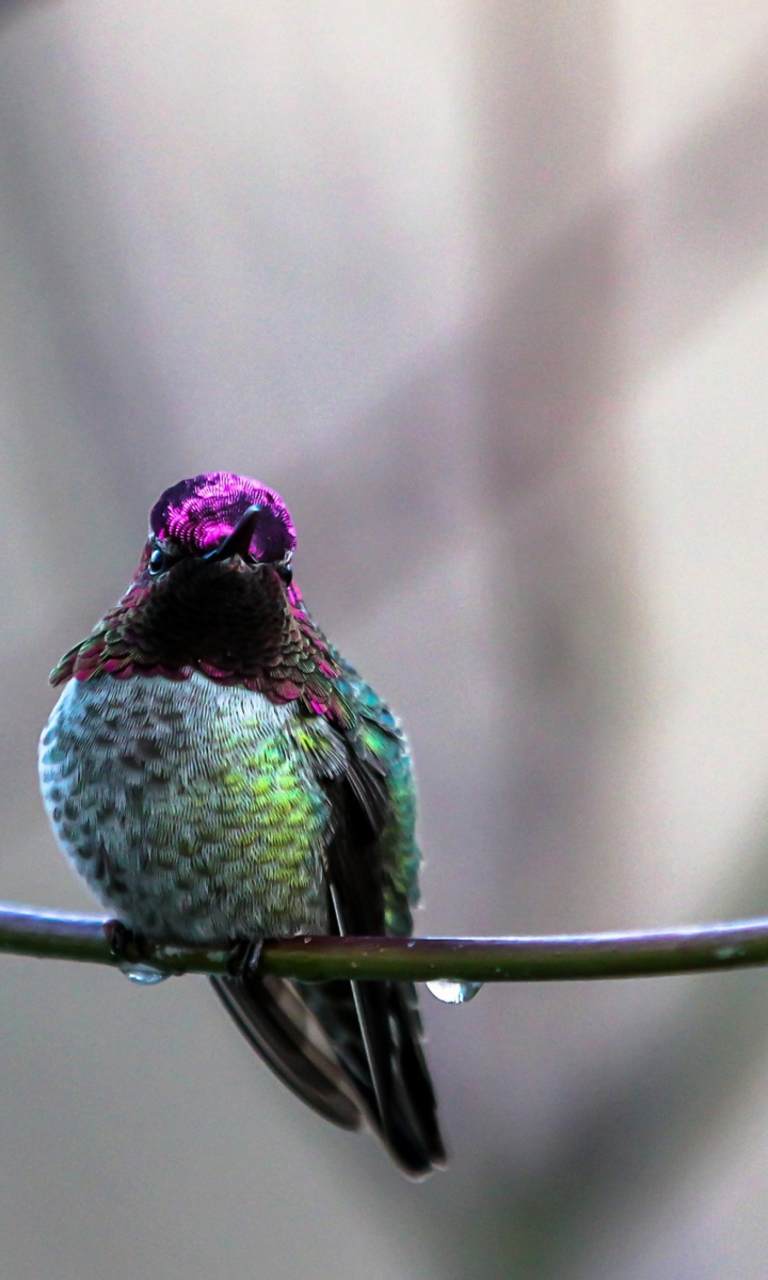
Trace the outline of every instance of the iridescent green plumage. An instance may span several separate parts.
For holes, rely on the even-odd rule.
[[[133,584],[89,637],[65,656],[52,678],[68,682],[41,740],[42,786],[56,834],[72,862],[121,921],[139,932],[187,941],[258,940],[260,936],[298,933],[407,934],[418,893],[414,790],[407,744],[388,708],[317,630],[289,576],[294,530],[280,497],[252,481],[219,473],[186,481],[168,491],[152,511],[150,537]],[[290,983],[247,974],[213,983],[248,1039],[286,1083],[330,1120],[354,1129],[367,1117],[407,1173],[421,1175],[444,1160],[413,988],[406,984]]]

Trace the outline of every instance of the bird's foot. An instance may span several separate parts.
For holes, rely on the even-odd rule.
[[[228,964],[230,975],[245,982],[258,976],[259,965],[264,938],[240,940],[233,949]]]
[[[111,951],[121,972],[132,981],[142,985],[155,985],[171,975],[149,965],[143,957],[144,951],[141,937],[118,920],[111,920],[106,922],[104,929]]]
[[[137,935],[119,920],[113,919],[105,922],[104,931],[113,957],[119,962],[136,961],[140,960],[140,948]]]

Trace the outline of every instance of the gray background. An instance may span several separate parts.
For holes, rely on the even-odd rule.
[[[239,469],[282,490],[299,526],[298,580],[322,625],[402,714],[417,753],[426,866],[420,932],[526,932],[651,926],[768,912],[768,380],[768,4],[744,0],[390,1],[86,0],[42,8],[6,5],[0,32],[0,681],[1,897],[86,910],[91,902],[56,851],[36,794],[35,739],[53,701],[46,672],[122,591],[140,554],[148,508],[165,485],[205,469]],[[401,1181],[371,1140],[351,1140],[315,1119],[259,1068],[200,979],[142,992],[108,972],[4,957],[0,985],[0,1274],[1,1280],[244,1277],[520,1277],[524,1280],[763,1280],[768,1239],[768,987],[763,973],[626,983],[488,989],[464,1009],[427,1005],[430,1048],[453,1158],[451,1171],[415,1188]]]

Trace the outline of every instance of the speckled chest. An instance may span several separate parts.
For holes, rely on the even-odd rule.
[[[322,853],[330,819],[329,801],[297,734],[298,716],[294,705],[274,706],[260,693],[220,685],[196,673],[184,681],[145,676],[121,680],[105,675],[67,684],[41,736],[39,760],[43,796],[57,839],[70,860],[106,906],[130,926],[148,935],[191,941],[326,931],[328,924]]]

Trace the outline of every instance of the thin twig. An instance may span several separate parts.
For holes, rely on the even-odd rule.
[[[766,965],[768,961],[768,920],[760,920],[658,931],[540,937],[480,938],[366,938],[302,937],[265,941],[259,963],[261,973],[310,981],[338,978],[426,981],[441,978],[478,982],[565,980],[662,975]],[[110,922],[103,918],[50,912],[0,903],[0,951],[20,955],[129,967],[133,963],[145,963],[164,973],[225,973],[233,955],[233,944],[224,941],[216,947],[194,947],[144,941],[118,956],[112,948]]]

